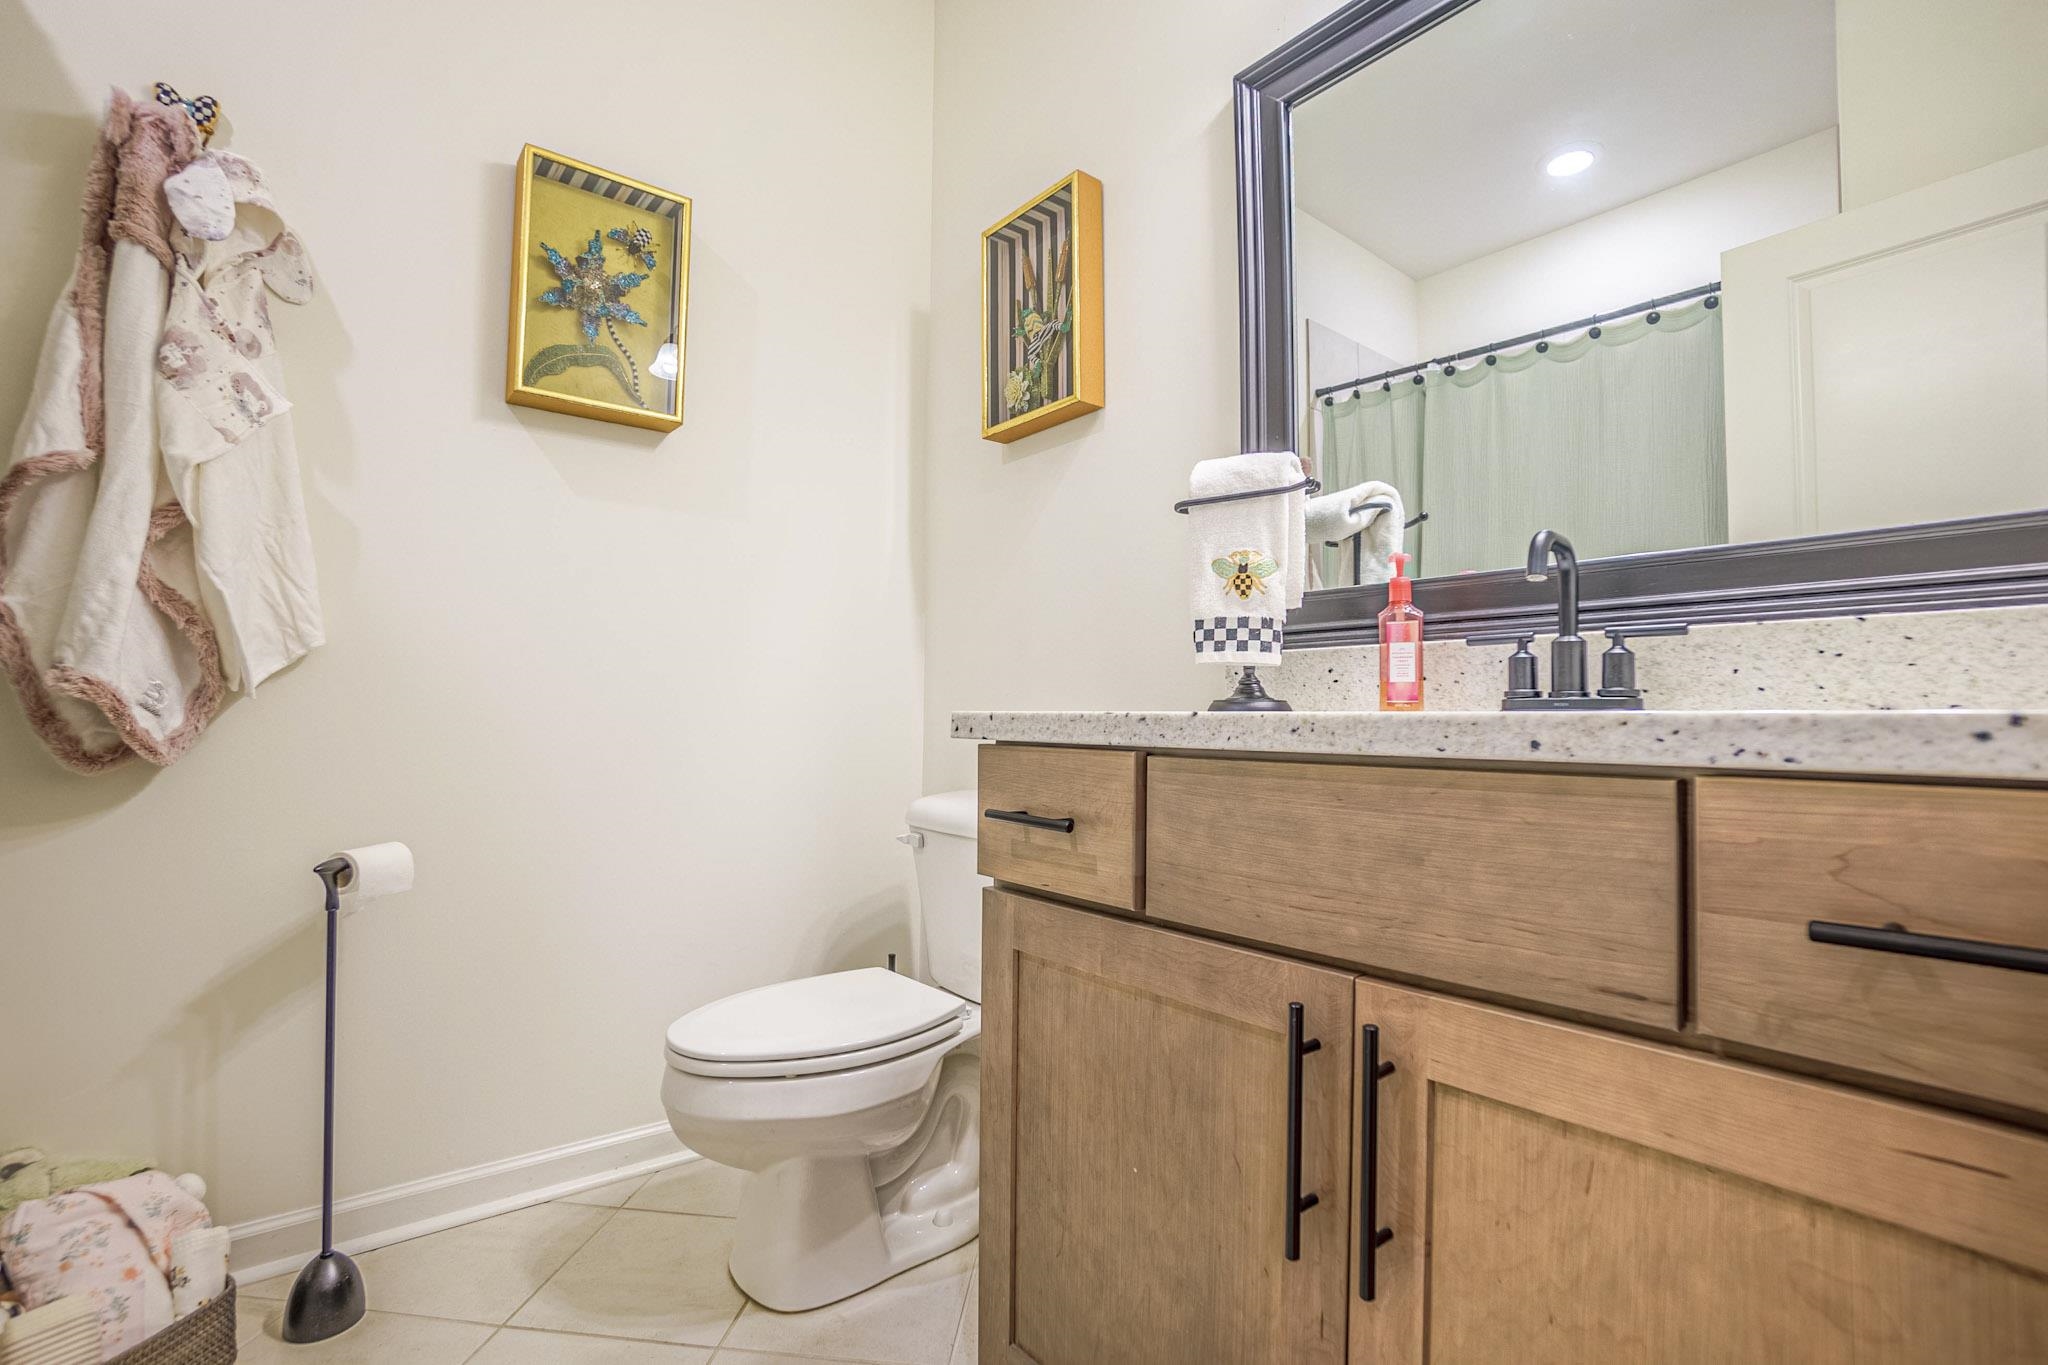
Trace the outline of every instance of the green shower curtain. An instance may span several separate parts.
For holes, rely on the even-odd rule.
[[[1655,324],[1642,317],[1601,327],[1601,333],[1459,366],[1452,377],[1432,368],[1421,386],[1406,380],[1322,407],[1322,466],[1324,486],[1335,490],[1366,479],[1383,479],[1401,489],[1411,518],[1426,511],[1430,520],[1408,532],[1415,573],[1436,576],[1519,565],[1534,531],[1550,526],[1571,537],[1582,559],[1720,543],[1728,536],[1720,311],[1696,304],[1663,312]]]

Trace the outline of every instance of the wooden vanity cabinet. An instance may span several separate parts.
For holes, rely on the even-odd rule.
[[[1345,1359],[1354,979],[1347,974],[993,889],[984,908],[983,1154],[980,1348],[982,1360],[1050,1365],[1186,1365],[1197,1363],[1332,1365]],[[1286,1258],[1290,1161],[1290,1005],[1300,1004],[1305,1038],[1320,1044],[1299,1059],[1299,1190],[1316,1201],[1300,1214],[1298,1259]]]
[[[1937,1365],[2048,1360],[2048,975],[1814,941],[1813,921],[1908,929],[1972,943],[2048,944],[2048,790],[1937,784],[1449,769],[995,746],[981,769],[1016,804],[1081,811],[1095,839],[1001,829],[982,862],[1000,883],[985,894],[981,1356],[1015,1365],[1465,1362],[1910,1362]],[[1406,861],[1389,860],[1370,819],[1397,810]],[[1874,1094],[1876,1078],[1910,1081],[1951,1105]],[[1715,1056],[1734,1043],[1785,1067]],[[1290,1046],[1290,1005],[1315,1049]],[[1298,1260],[1286,1244],[1300,1194]]]
[[[2048,1141],[2015,1129],[1530,1015],[1360,980],[1356,1018],[1377,1029],[1380,1057],[1393,1071],[1359,1087],[1356,1184],[1392,1237],[1375,1250],[1375,1298],[1351,1302],[1351,1361],[1566,1362],[1892,1361],[1942,1364],[2048,1360]]]

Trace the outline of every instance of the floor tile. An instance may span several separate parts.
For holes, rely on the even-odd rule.
[[[947,1365],[954,1348],[961,1310],[976,1263],[977,1244],[971,1243],[849,1299],[804,1313],[778,1313],[750,1302],[726,1338],[727,1347],[831,1359],[882,1362],[888,1365]]]
[[[471,1359],[470,1365],[708,1365],[712,1352],[702,1348],[648,1342],[507,1328],[500,1329]]]
[[[236,1302],[236,1333],[238,1343],[244,1346],[263,1333],[267,1322],[281,1311],[275,1301],[250,1299],[238,1290]]]
[[[248,1299],[271,1301],[281,1301],[285,1299],[298,1272],[295,1270],[247,1284],[237,1279],[237,1300]]]
[[[715,1347],[745,1301],[727,1272],[732,1226],[728,1219],[629,1210],[620,1210],[512,1318],[513,1325]]]
[[[979,1275],[978,1265],[971,1277],[951,1358],[950,1365],[978,1365]],[[978,1240],[974,1245],[978,1248]]]
[[[291,1345],[278,1338],[276,1320],[282,1311],[273,1304],[262,1331],[238,1346],[240,1365],[462,1365],[493,1332],[491,1326],[372,1311],[342,1335],[311,1345]]]
[[[601,1185],[561,1197],[557,1202],[614,1207],[624,1205],[629,1198],[646,1183],[649,1177],[641,1175]]]
[[[712,1358],[711,1365],[865,1365],[865,1362],[838,1362],[815,1356],[796,1356],[755,1352],[726,1348],[718,1350]]]
[[[747,1173],[699,1159],[654,1175],[624,1204],[627,1208],[729,1217],[737,1214],[741,1186]]]
[[[357,1256],[369,1304],[375,1309],[501,1325],[613,1215],[607,1208],[544,1203],[387,1246]]]

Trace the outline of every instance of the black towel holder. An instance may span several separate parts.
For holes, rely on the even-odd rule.
[[[1186,515],[1193,507],[1301,492],[1313,495],[1321,491],[1321,483],[1313,477],[1307,477],[1300,481],[1286,486],[1186,499],[1173,504],[1173,512]]]
[[[1255,665],[1242,663],[1239,680],[1230,695],[1211,704],[1210,711],[1291,711],[1291,706],[1285,701],[1268,696],[1258,678]],[[1302,492],[1312,496],[1321,491],[1321,483],[1310,475],[1295,483],[1286,486],[1186,499],[1173,505],[1174,512],[1186,515],[1193,507]]]

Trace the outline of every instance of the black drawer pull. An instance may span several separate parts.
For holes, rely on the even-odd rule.
[[[1973,940],[1914,933],[1895,923],[1878,928],[1817,920],[1809,922],[1806,935],[1814,942],[2035,973],[2048,973],[2048,950]]]
[[[1361,1249],[1359,1293],[1362,1301],[1371,1302],[1376,1298],[1377,1249],[1393,1238],[1392,1228],[1379,1226],[1377,1167],[1378,1142],[1379,1080],[1395,1071],[1394,1063],[1380,1061],[1379,1032],[1377,1025],[1361,1025],[1361,1125],[1364,1133],[1361,1159],[1360,1202]]]
[[[1319,1196],[1301,1193],[1302,1174],[1303,1058],[1321,1048],[1320,1039],[1304,1039],[1304,1006],[1297,1001],[1289,1004],[1288,1035],[1289,1066],[1288,1075],[1288,1111],[1285,1222],[1285,1260],[1296,1261],[1300,1259],[1301,1214],[1319,1203]]]
[[[983,814],[988,819],[1051,830],[1063,833],[1072,833],[1076,822],[1070,817],[1047,817],[1034,815],[1022,810],[1010,810],[986,809]]]

